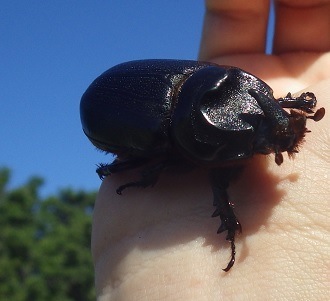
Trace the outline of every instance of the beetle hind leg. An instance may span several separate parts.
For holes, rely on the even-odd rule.
[[[217,208],[212,215],[212,217],[220,216],[221,224],[217,232],[217,233],[221,233],[228,230],[226,240],[231,243],[231,258],[225,269],[222,269],[226,272],[229,271],[235,262],[236,251],[235,246],[235,238],[236,232],[241,233],[242,229],[240,224],[235,215],[233,209],[233,205],[230,201],[227,193],[227,189],[230,181],[234,175],[241,171],[241,168],[235,169],[228,170],[224,171],[215,170],[211,171],[212,188],[214,197],[213,205]]]

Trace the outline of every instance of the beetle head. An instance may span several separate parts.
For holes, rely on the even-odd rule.
[[[308,132],[306,125],[307,118],[317,121],[321,119],[324,115],[324,108],[319,109],[314,115],[308,116],[306,112],[292,109],[289,114],[284,110],[275,99],[271,99],[262,93],[256,90],[250,89],[249,94],[254,97],[262,109],[265,115],[259,126],[254,147],[256,152],[264,154],[275,153],[275,161],[279,166],[283,161],[282,152],[288,152],[289,157],[293,157],[298,151],[299,147],[304,140],[305,133]]]
[[[212,166],[228,161],[234,161],[250,157],[254,154],[275,154],[275,161],[279,166],[283,161],[282,152],[287,152],[291,158],[298,151],[298,147],[303,141],[306,131],[306,121],[309,117],[316,121],[321,119],[324,112],[316,112],[314,116],[308,116],[303,110],[305,104],[292,107],[291,112],[286,112],[274,97],[272,89],[265,83],[254,76],[235,67],[217,66],[210,66],[197,71],[186,80],[180,91],[175,109],[172,116],[171,137],[179,150],[188,158],[195,162],[204,166],[208,164]]]

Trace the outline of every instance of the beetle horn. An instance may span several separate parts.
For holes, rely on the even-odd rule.
[[[259,105],[262,109],[264,113],[267,118],[277,131],[278,132],[282,132],[287,130],[289,126],[289,114],[283,110],[281,106],[277,103],[275,99],[273,100],[275,101],[269,101],[269,96],[266,95],[254,89],[249,89],[248,92],[253,98],[255,98]]]

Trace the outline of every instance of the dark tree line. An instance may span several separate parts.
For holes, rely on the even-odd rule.
[[[59,300],[63,301],[76,300],[95,300],[93,272],[90,249],[91,217],[96,192],[75,191],[68,189],[60,191],[57,195],[42,199],[39,195],[39,190],[43,182],[41,178],[33,177],[20,187],[9,190],[8,185],[10,178],[10,170],[3,168],[0,172],[0,300],[21,301],[25,300],[44,301]]]

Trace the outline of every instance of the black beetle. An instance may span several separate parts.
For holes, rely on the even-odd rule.
[[[116,154],[117,158],[112,164],[99,166],[97,172],[101,178],[108,175],[149,164],[143,171],[141,179],[121,186],[116,190],[119,195],[125,188],[133,186],[147,187],[156,184],[159,175],[165,168],[184,164],[209,168],[216,209],[212,216],[220,216],[221,224],[218,233],[228,230],[226,238],[231,244],[231,258],[224,271],[228,271],[235,263],[235,233],[241,231],[241,226],[234,213],[226,191],[233,176],[239,172],[245,160],[256,154],[275,154],[275,161],[279,166],[283,161],[282,152],[287,152],[291,158],[297,151],[307,131],[306,119],[321,120],[325,113],[324,108],[318,109],[314,115],[312,110],[316,105],[316,99],[313,93],[308,92],[293,98],[290,93],[285,97],[276,100],[270,87],[260,79],[238,68],[229,66],[220,66],[212,63],[184,60],[142,60],[124,63],[113,67],[102,74],[91,84],[82,97],[80,107],[81,120],[84,132],[94,145],[101,150]],[[283,108],[291,108],[290,112],[286,112]]]

